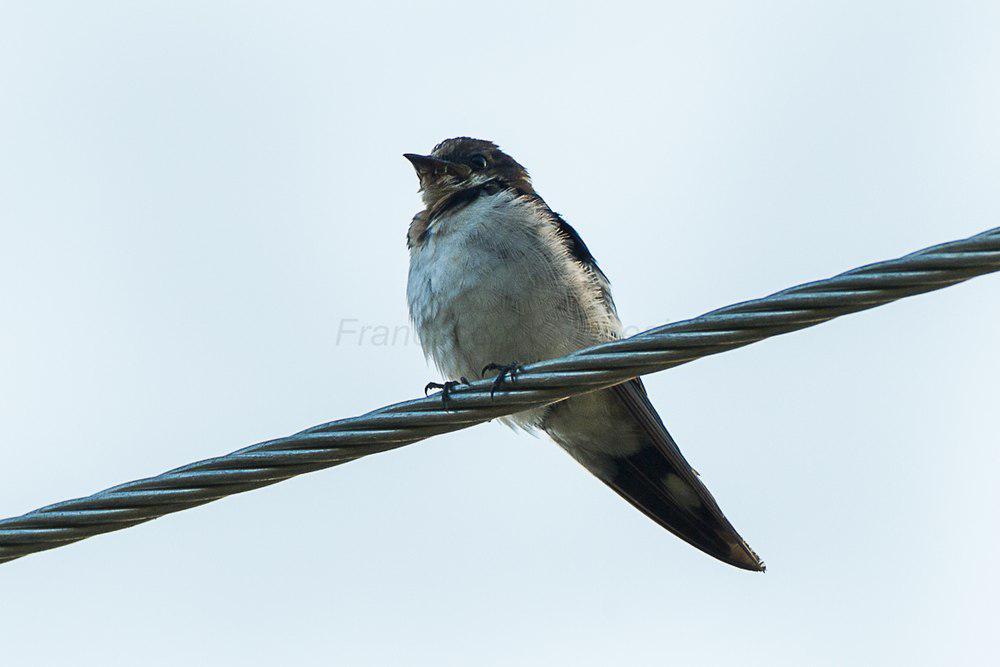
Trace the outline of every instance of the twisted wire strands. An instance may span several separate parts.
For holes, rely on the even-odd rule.
[[[1000,226],[967,239],[941,244],[895,259],[867,265],[824,280],[799,285],[759,299],[731,305],[688,320],[657,327],[633,337],[580,350],[568,356],[528,365],[516,380],[491,397],[492,380],[481,380],[454,392],[445,406],[439,394],[385,407],[363,415],[322,424],[290,436],[254,444],[224,456],[203,460],[148,478],[128,482],[85,497],[53,504],[17,517],[0,520],[0,563],[35,552],[55,548],[98,534],[118,530],[228,496],[273,484],[297,475],[327,468],[567,397],[617,384],[633,377],[665,369],[914,295],[939,289],[1000,269]]]

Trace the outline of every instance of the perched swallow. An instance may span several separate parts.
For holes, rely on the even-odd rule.
[[[607,279],[578,233],[537,194],[525,168],[490,141],[461,137],[443,141],[428,155],[405,154],[417,172],[424,209],[413,218],[407,236],[410,259],[407,292],[409,311],[423,349],[446,379],[445,398],[457,379],[495,373],[497,384],[514,379],[520,364],[562,356],[580,348],[620,338],[623,333]],[[685,541],[717,559],[746,570],[764,571],[764,564],[725,517],[713,497],[686,460],[647,397],[642,381],[635,379],[612,388],[583,395],[506,418],[510,423],[528,429],[541,429],[587,469],[651,519]]]

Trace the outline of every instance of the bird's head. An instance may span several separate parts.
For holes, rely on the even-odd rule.
[[[430,155],[404,154],[414,167],[420,182],[420,191],[425,205],[431,206],[443,198],[456,192],[492,181],[528,194],[534,194],[529,175],[523,167],[491,141],[464,137],[445,139],[435,147]]]

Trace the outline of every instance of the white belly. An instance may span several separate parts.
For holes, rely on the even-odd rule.
[[[526,363],[561,356],[582,347],[614,338],[621,327],[614,314],[599,298],[599,291],[590,272],[568,257],[561,238],[533,202],[516,199],[509,191],[483,197],[453,214],[443,216],[431,224],[424,242],[412,248],[407,293],[411,317],[426,355],[432,359],[445,379],[479,378],[481,369],[488,364]]]

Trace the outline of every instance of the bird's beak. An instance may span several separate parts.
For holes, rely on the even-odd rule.
[[[471,174],[471,168],[462,164],[445,160],[431,156],[407,153],[403,156],[412,163],[419,177],[431,175],[441,175],[450,174],[464,179]]]

